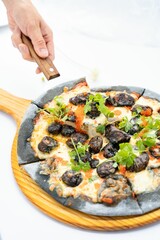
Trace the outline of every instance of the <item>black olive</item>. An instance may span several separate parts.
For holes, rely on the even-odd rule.
[[[70,139],[67,140],[66,143],[70,148],[74,148],[72,141],[73,141],[76,146],[79,142],[83,144],[84,144],[89,137],[87,134],[81,133],[73,133],[71,136],[72,140]]]
[[[106,126],[105,129],[105,135],[109,141],[113,144],[123,143],[125,142],[129,142],[131,137],[130,135],[125,132],[118,129],[117,129],[114,125],[110,124]]]
[[[89,161],[91,162],[89,162],[92,169],[95,169],[99,163],[99,160],[95,158],[94,158]]]
[[[132,107],[131,111],[144,116],[151,116],[153,111],[153,110],[150,106],[136,105]]]
[[[156,158],[160,158],[160,144],[156,144],[155,146],[149,148],[149,150],[152,156]]]
[[[67,185],[71,187],[75,187],[77,186],[82,182],[83,178],[81,173],[77,173],[76,171],[71,170],[67,170],[62,176],[62,181]]]
[[[120,174],[116,174],[112,175],[109,175],[102,183],[98,193],[98,200],[108,205],[111,205],[116,204],[123,199],[124,199],[132,195],[132,191],[129,183],[127,179],[127,178]]]
[[[92,119],[94,119],[99,116],[101,112],[99,111],[96,105],[98,104],[96,102],[92,102],[90,105],[91,107],[91,111],[88,111],[86,115],[90,117]]]
[[[109,143],[103,148],[104,152],[103,154],[105,158],[110,158],[114,156],[119,149],[119,145],[115,144],[114,146],[112,143]]]
[[[89,94],[87,93],[81,93],[76,96],[69,99],[70,102],[74,105],[80,105],[85,104],[89,96]]]
[[[125,93],[120,93],[116,94],[114,97],[110,97],[106,100],[106,104],[110,104],[116,106],[132,106],[135,102],[134,98],[130,95]]]
[[[96,137],[92,137],[89,142],[89,151],[93,153],[97,153],[100,152],[101,149],[103,144],[103,140],[101,136],[94,136]]]
[[[131,117],[130,122],[132,125],[137,124],[137,122],[139,119],[139,117],[137,116],[132,118]]]
[[[89,163],[91,160],[91,155],[87,150],[83,156],[80,155],[81,162],[82,160],[85,164],[88,160]],[[76,163],[77,162],[79,162],[79,158],[77,155],[75,158]]]
[[[132,128],[128,131],[128,134],[133,135],[141,130],[140,124],[139,126],[137,123],[137,121],[140,119],[137,117],[135,117],[131,119],[130,122],[132,124]]]
[[[67,121],[73,122],[76,122],[76,116],[74,114],[70,114],[69,116],[68,114]]]
[[[42,152],[44,152],[48,153],[53,149],[58,146],[58,142],[54,139],[48,136],[45,136],[38,145],[38,149]]]
[[[74,132],[75,134],[75,128],[69,125],[65,124],[62,126],[61,134],[64,136],[68,137],[72,135]]]
[[[138,124],[134,124],[130,130],[127,132],[131,135],[133,135],[141,130],[141,128]]]
[[[116,161],[106,161],[108,162],[104,162],[100,164],[97,168],[97,174],[102,178],[104,178],[111,174],[114,174],[116,172],[116,168],[113,166],[115,162]]]
[[[148,153],[144,152],[140,155],[141,156],[135,158],[134,160],[134,164],[130,167],[126,169],[132,172],[139,172],[145,169],[149,161],[149,157]]]
[[[56,122],[55,122],[51,124],[50,124],[48,128],[48,132],[52,134],[59,134],[61,132],[62,126],[60,123]]]
[[[160,131],[159,129],[156,133],[156,136],[159,137],[160,137]]]

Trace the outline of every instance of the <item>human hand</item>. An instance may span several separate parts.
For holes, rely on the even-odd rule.
[[[21,37],[21,33],[23,33],[24,34],[30,38],[36,52],[40,57],[44,58],[48,57],[52,60],[54,59],[54,55],[53,36],[52,32],[50,28],[46,23],[42,17],[38,12],[31,2],[32,1],[26,0],[3,0],[7,10],[7,13],[9,26],[12,32],[12,42],[14,46],[15,47],[19,49],[21,53],[23,58],[26,60],[33,61],[28,48],[22,41]],[[36,73],[40,73],[41,72],[39,68],[37,68]]]

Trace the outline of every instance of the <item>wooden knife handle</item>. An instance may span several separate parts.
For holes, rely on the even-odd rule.
[[[50,59],[50,58],[46,57],[48,58],[42,58],[37,55],[32,44],[30,39],[26,36],[23,34],[21,35],[23,43],[27,45],[29,49],[30,53],[32,57],[38,65],[41,70],[44,74],[47,79],[49,80],[60,76],[60,75],[53,63]]]

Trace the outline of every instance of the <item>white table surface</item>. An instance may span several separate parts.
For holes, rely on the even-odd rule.
[[[82,1],[43,0],[34,2],[39,10],[53,30],[55,44],[56,58],[54,63],[61,74],[61,77],[51,81],[42,81],[42,75],[36,75],[35,70],[36,64],[23,61],[17,49],[14,49],[10,39],[11,33],[9,29],[5,24],[6,18],[0,25],[0,87],[17,96],[29,99],[34,99],[47,89],[52,87],[62,82],[79,78],[85,76],[91,76],[93,72],[99,73],[98,80],[94,81],[90,80],[91,86],[112,85],[126,85],[141,86],[159,92],[160,88],[160,37],[158,25],[159,15],[159,5],[151,5],[151,1],[145,1],[149,4],[144,6],[144,1],[139,1],[142,5],[136,5],[138,1],[121,1],[121,5],[119,5],[117,0],[109,1]],[[47,240],[54,239],[67,240],[65,239],[76,240],[88,239],[97,240],[116,239],[123,240],[134,239],[139,240],[143,239],[148,240],[152,238],[159,239],[160,229],[159,222],[137,229],[114,232],[105,232],[89,231],[69,226],[51,218],[44,214],[33,205],[24,195],[19,188],[13,176],[11,165],[11,148],[16,129],[15,121],[6,113],[0,112],[0,232],[2,240],[26,240],[30,239]],[[148,9],[152,10],[153,15],[149,13]]]

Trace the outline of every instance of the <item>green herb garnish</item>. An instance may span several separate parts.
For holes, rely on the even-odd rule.
[[[105,125],[101,125],[101,124],[96,127],[96,132],[103,134],[105,130]]]
[[[63,101],[63,98],[58,96],[57,96],[54,98],[56,105],[54,108],[46,108],[46,112],[47,111],[55,116],[55,117],[64,121],[67,119],[67,114],[69,110],[66,105]]]
[[[119,144],[120,149],[119,150],[113,158],[117,163],[125,166],[128,167],[132,166],[134,162],[134,159],[137,157],[133,150],[133,148],[131,144],[129,143],[123,143]]]
[[[123,131],[128,132],[133,126],[133,124],[129,121],[127,117],[123,117],[122,121],[119,123],[119,128],[125,130]]]
[[[70,151],[69,153],[71,160],[71,166],[72,170],[77,171],[81,171],[79,170],[87,171],[91,169],[90,165],[88,161],[86,162],[84,162],[80,159],[85,156],[86,152],[88,149],[88,145],[83,145],[79,142],[76,146],[72,138],[71,139],[72,143],[74,147],[74,150]],[[78,162],[76,161],[75,160],[76,156],[78,158]]]
[[[88,179],[89,183],[91,183],[99,178],[97,175],[93,175],[92,177]]]
[[[139,124],[143,127],[141,131],[140,132],[135,134],[134,137],[139,139],[136,143],[137,146],[140,151],[144,150],[148,147],[151,147],[155,145],[157,140],[157,136],[156,133],[160,128],[160,118],[158,117],[154,119],[150,116],[149,117],[141,116],[141,118],[139,120]]]
[[[109,117],[113,117],[114,115],[114,113],[110,111],[108,107],[106,106],[105,105],[106,97],[104,97],[99,93],[98,93],[94,95],[92,94],[90,95],[88,100],[87,100],[85,105],[84,108],[84,112],[85,114],[89,112],[90,110],[91,112],[91,103],[96,102],[96,106],[98,110],[99,111],[103,114],[108,118]]]
[[[141,153],[145,151],[146,148],[144,144],[142,139],[141,139],[137,141],[136,144],[137,147],[139,152]]]

